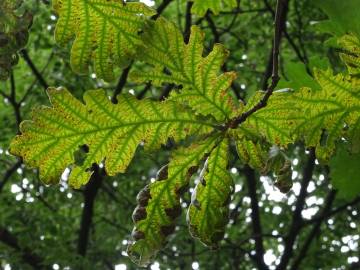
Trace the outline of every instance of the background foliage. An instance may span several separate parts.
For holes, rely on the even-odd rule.
[[[36,105],[49,104],[45,89],[49,86],[62,86],[70,90],[73,95],[81,100],[85,90],[102,88],[113,100],[120,91],[140,98],[149,97],[155,100],[163,100],[175,91],[172,84],[135,83],[127,78],[129,69],[101,73],[96,62],[87,75],[78,75],[72,71],[76,50],[71,51],[68,42],[63,48],[53,39],[58,13],[53,12],[48,1],[26,0],[20,11],[27,9],[34,17],[27,46],[19,52],[21,58],[6,82],[0,83],[1,96],[0,109],[0,266],[5,269],[138,269],[129,259],[126,251],[133,224],[131,216],[136,204],[136,194],[147,184],[155,180],[157,171],[166,163],[173,147],[170,143],[153,153],[146,152],[142,147],[137,149],[126,173],[110,177],[103,176],[101,181],[91,181],[79,191],[68,187],[68,170],[63,173],[60,185],[46,186],[40,181],[38,171],[27,168],[7,151],[11,140],[17,132],[21,120],[30,118],[30,111]],[[360,198],[358,192],[336,191],[333,186],[340,188],[351,177],[359,182],[347,165],[358,164],[359,157],[350,159],[346,151],[339,151],[329,167],[338,167],[335,171],[316,160],[312,150],[304,149],[302,144],[291,145],[285,153],[291,161],[293,171],[291,177],[293,185],[288,194],[281,194],[275,186],[276,178],[273,174],[262,176],[237,158],[234,146],[228,164],[234,183],[234,190],[229,209],[230,219],[218,250],[211,251],[188,234],[184,210],[166,248],[159,253],[148,269],[357,269],[359,265],[359,208]],[[222,69],[236,71],[238,77],[231,85],[232,96],[247,100],[257,89],[266,89],[271,71],[271,55],[276,1],[267,0],[247,1],[194,1],[193,5],[185,0],[161,1],[146,1],[178,26],[187,41],[190,34],[190,25],[195,24],[205,32],[205,55],[210,52],[215,43],[222,43],[231,52]],[[281,46],[280,71],[282,78],[278,88],[307,86],[316,89],[320,87],[312,78],[312,68],[325,69],[330,67],[337,72],[345,71],[345,67],[340,60],[334,34],[339,37],[348,32],[359,33],[355,12],[359,6],[358,1],[302,0],[289,2],[285,29]],[[131,68],[143,75],[146,82],[149,68],[140,63],[135,63]],[[187,208],[191,202],[191,193],[186,191],[180,207]],[[203,9],[206,2],[214,4],[209,12]],[[115,75],[119,80],[107,82],[95,75],[109,80]],[[330,182],[330,174],[341,182]],[[196,186],[192,182],[190,192]],[[101,168],[95,173],[102,174]],[[129,63],[122,58],[121,63]]]

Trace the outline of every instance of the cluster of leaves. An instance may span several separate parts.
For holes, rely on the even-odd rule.
[[[23,12],[23,14],[17,14],[17,11],[22,4],[22,0],[5,0],[0,2],[0,80],[5,80],[9,77],[12,67],[18,63],[18,58],[17,51],[24,47],[27,43],[29,34],[28,29],[31,25],[32,21],[32,17],[31,13],[27,12]]]
[[[127,252],[138,265],[148,264],[165,244],[168,236],[174,231],[175,221],[181,212],[180,197],[191,183],[191,178],[201,165],[201,171],[188,210],[188,223],[191,234],[208,246],[215,247],[224,234],[228,218],[228,206],[233,187],[233,181],[227,169],[231,145],[236,144],[240,159],[250,166],[263,172],[274,171],[279,179],[277,183],[281,190],[287,191],[291,185],[291,165],[281,151],[296,142],[303,141],[306,147],[315,148],[318,159],[326,163],[335,152],[338,141],[342,138],[353,153],[358,153],[359,123],[360,82],[357,76],[359,72],[359,37],[355,34],[343,36],[339,42],[343,49],[342,58],[349,68],[349,73],[335,75],[330,71],[314,70],[317,89],[305,88],[275,91],[266,107],[253,113],[238,126],[228,125],[237,117],[249,111],[264,98],[264,92],[259,91],[245,103],[236,99],[228,90],[237,75],[233,72],[218,73],[228,54],[222,45],[216,45],[208,55],[204,56],[203,34],[198,27],[193,25],[189,41],[185,43],[179,29],[172,23],[160,17],[157,21],[147,20],[154,12],[143,4],[133,3],[122,4],[117,1],[54,1],[54,9],[60,16],[56,30],[56,40],[63,45],[75,35],[71,56],[72,70],[82,73],[88,69],[89,61],[93,60],[97,76],[111,81],[114,77],[113,68],[135,59],[145,63],[144,69],[133,72],[130,77],[137,82],[151,82],[155,85],[170,84],[176,88],[168,99],[159,103],[148,99],[138,100],[130,95],[122,94],[117,97],[117,104],[112,104],[103,90],[89,90],[84,95],[84,104],[64,89],[49,88],[48,93],[53,107],[39,107],[33,110],[32,120],[23,122],[20,128],[22,134],[15,138],[11,145],[11,153],[22,157],[27,165],[39,169],[41,179],[46,183],[57,183],[66,167],[71,170],[69,182],[75,189],[87,183],[93,172],[93,164],[103,164],[107,174],[111,176],[126,170],[139,144],[143,144],[146,150],[155,150],[170,140],[178,146],[172,153],[169,163],[159,171],[156,181],[145,187],[138,195],[138,205],[133,214],[134,227],[133,240]],[[193,7],[198,14],[203,14],[209,8],[217,13],[221,1],[210,1],[214,6],[196,0]]]

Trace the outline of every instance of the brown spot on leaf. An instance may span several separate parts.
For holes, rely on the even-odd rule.
[[[142,240],[140,239],[145,239],[145,234],[141,231],[137,231],[139,230],[134,229],[132,233],[132,236],[135,241]]]
[[[148,184],[146,187],[139,192],[136,198],[139,205],[139,206],[143,206],[143,207],[147,206],[148,202],[151,199],[150,188]]]
[[[137,206],[134,211],[132,217],[134,223],[135,223],[146,218],[147,216],[146,208],[141,206]]]
[[[172,219],[174,220],[175,219],[181,215],[181,210],[182,210],[180,205],[176,205],[175,207],[171,208],[166,208],[165,211],[167,215],[168,216]]]
[[[161,226],[160,229],[161,233],[166,237],[174,232],[175,228],[175,225],[170,225],[166,226]]]
[[[161,168],[160,169],[157,174],[156,179],[157,177],[157,181],[159,181],[166,180],[168,177],[168,165],[166,165]]]

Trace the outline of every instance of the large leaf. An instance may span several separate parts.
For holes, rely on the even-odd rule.
[[[200,16],[204,16],[207,11],[210,10],[215,14],[217,14],[222,10],[226,9],[227,8],[233,8],[237,7],[237,1],[235,0],[192,0],[194,3],[192,9],[192,13],[196,14]]]
[[[137,47],[141,42],[139,33],[143,28],[146,21],[146,17],[154,14],[154,11],[142,3],[125,2],[116,0],[53,0],[53,9],[59,14],[59,18],[55,32],[55,39],[60,45],[65,46],[75,35],[75,40],[71,52],[71,66],[74,71],[81,74],[86,74],[88,71],[88,65],[93,61],[96,74],[101,78],[111,82],[114,78],[113,67],[126,65],[135,52]]]
[[[225,48],[219,44],[215,45],[212,52],[207,56],[203,58],[203,43],[204,35],[197,26],[193,26],[189,44],[184,44],[182,34],[174,24],[163,19],[158,19],[156,23],[146,30],[144,36],[144,46],[139,53],[140,59],[152,65],[142,72],[133,73],[131,77],[139,81],[151,81],[156,85],[161,85],[165,83],[171,83],[182,87],[181,91],[172,95],[170,99],[187,104],[199,113],[205,115],[212,115],[218,120],[230,119],[236,109],[235,102],[228,89],[237,75],[233,72],[229,72],[219,75],[219,70],[228,54]]]
[[[131,95],[121,95],[118,99],[118,104],[112,104],[103,90],[87,91],[84,96],[85,105],[77,100],[66,89],[49,89],[48,91],[53,107],[38,107],[32,112],[32,121],[24,121],[21,125],[21,134],[14,139],[11,145],[11,153],[23,157],[25,162],[31,167],[38,167],[40,171],[40,178],[47,183],[53,183],[58,182],[61,174],[68,165],[73,169],[68,180],[72,186],[77,187],[87,182],[92,173],[90,169],[93,163],[99,164],[104,161],[107,174],[114,175],[125,170],[129,163],[139,143],[144,141],[147,148],[154,148],[166,142],[169,137],[179,140],[185,138],[188,134],[192,134],[208,132],[212,124],[198,119],[189,111],[171,101],[163,102],[158,102],[147,100],[140,101]]]
[[[217,137],[211,137],[199,144],[190,146],[189,148],[182,148],[174,152],[169,165],[161,169],[158,174],[157,181],[149,185],[138,194],[138,207],[134,210],[133,218],[135,225],[133,232],[134,242],[129,245],[128,253],[133,261],[142,266],[147,265],[154,257],[157,253],[166,243],[166,237],[174,231],[175,227],[175,219],[181,214],[180,195],[186,190],[191,176],[197,169],[197,167],[204,156],[210,153],[213,148]]]
[[[29,35],[28,30],[32,22],[32,15],[28,12],[26,12],[21,15],[16,14],[16,11],[22,3],[22,0],[2,0],[0,3],[0,80],[6,80],[10,73],[13,66],[18,63],[18,58],[17,51],[24,47],[28,40]]]
[[[199,238],[203,243],[211,247],[216,248],[219,241],[223,238],[225,231],[225,227],[229,219],[229,204],[234,185],[233,180],[228,169],[227,170],[229,155],[229,143],[228,139],[224,139],[212,152],[206,162],[200,176],[200,180],[195,189],[192,195],[191,205],[189,207],[187,217],[190,231],[193,237]]]

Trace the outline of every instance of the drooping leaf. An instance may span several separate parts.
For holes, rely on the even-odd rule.
[[[335,156],[331,159],[330,164],[330,170],[331,182],[338,191],[340,196],[348,200],[360,195],[360,153],[354,154],[350,154],[345,147],[339,147],[339,148]]]
[[[112,104],[103,90],[87,91],[84,96],[85,105],[77,100],[66,89],[49,89],[48,91],[53,107],[38,107],[32,112],[32,121],[24,121],[21,125],[21,134],[13,140],[10,150],[15,155],[21,156],[28,165],[40,169],[40,178],[47,183],[55,183],[59,181],[60,176],[66,167],[70,166],[72,170],[69,179],[70,184],[75,187],[79,187],[87,182],[92,173],[90,169],[93,163],[99,164],[104,161],[107,174],[111,176],[124,171],[130,162],[137,147],[140,142],[145,142],[145,148],[155,148],[166,142],[169,137],[179,140],[184,139],[187,135],[192,134],[208,132],[211,126],[210,122],[195,118],[191,111],[187,110],[171,101],[163,102],[158,102],[147,100],[140,101],[130,95],[119,95],[118,104]],[[85,146],[85,157],[75,159],[74,155]]]
[[[0,80],[5,80],[9,77],[12,67],[17,64],[18,60],[17,52],[25,46],[28,40],[29,35],[28,30],[32,23],[32,15],[28,12],[26,12],[21,15],[16,14],[16,11],[22,3],[22,0],[2,0],[0,3]]]
[[[233,180],[227,168],[228,164],[229,148],[229,143],[228,139],[224,139],[212,152],[207,160],[201,173],[199,182],[196,187],[192,195],[191,203],[188,209],[187,218],[189,226],[189,229],[193,237],[198,238],[205,244],[216,249],[219,241],[223,238],[225,231],[225,226],[227,225],[229,218],[229,207],[230,197],[233,191]]]
[[[194,2],[193,6],[192,7],[192,13],[196,14],[200,16],[204,16],[207,11],[210,10],[215,14],[217,15],[221,11],[225,9],[231,9],[237,7],[237,1],[235,0],[190,0]]]
[[[251,168],[256,169],[262,171],[264,171],[266,167],[266,162],[268,154],[264,146],[258,142],[254,142],[245,138],[237,138],[236,141],[236,147],[239,157],[244,163],[249,165]]]
[[[87,74],[90,62],[93,62],[95,71],[98,77],[111,82],[114,78],[113,69],[117,66],[123,66],[127,64],[135,52],[137,47],[141,42],[140,36],[139,32],[143,29],[146,21],[146,17],[154,14],[154,11],[142,3],[126,2],[115,0],[53,0],[53,7],[59,18],[55,31],[55,39],[61,46],[65,46],[74,36],[75,38],[71,51],[71,66],[74,71],[80,74]]]
[[[147,81],[152,81],[152,83],[159,86],[165,83],[171,83],[182,87],[181,91],[171,95],[170,99],[187,104],[200,114],[205,115],[212,115],[218,120],[229,119],[237,108],[235,100],[230,93],[229,88],[236,75],[234,72],[229,72],[219,75],[219,70],[228,54],[225,48],[221,44],[216,44],[209,56],[203,57],[203,43],[204,35],[197,26],[193,26],[189,43],[185,44],[181,33],[177,27],[172,23],[160,18],[150,28],[146,29],[144,36],[144,46],[139,53],[140,59],[151,65],[146,71],[132,73],[132,78],[140,82]]]
[[[131,259],[139,265],[144,266],[150,263],[159,250],[165,245],[167,236],[173,232],[175,228],[175,220],[181,213],[180,197],[182,193],[186,191],[191,175],[196,172],[197,167],[204,156],[210,153],[213,148],[217,137],[210,137],[201,143],[193,145],[188,148],[181,148],[173,153],[170,163],[159,171],[157,181],[145,187],[138,195],[138,207],[134,210],[133,218],[135,225],[133,232],[134,242],[129,245],[128,249],[128,253]]]

